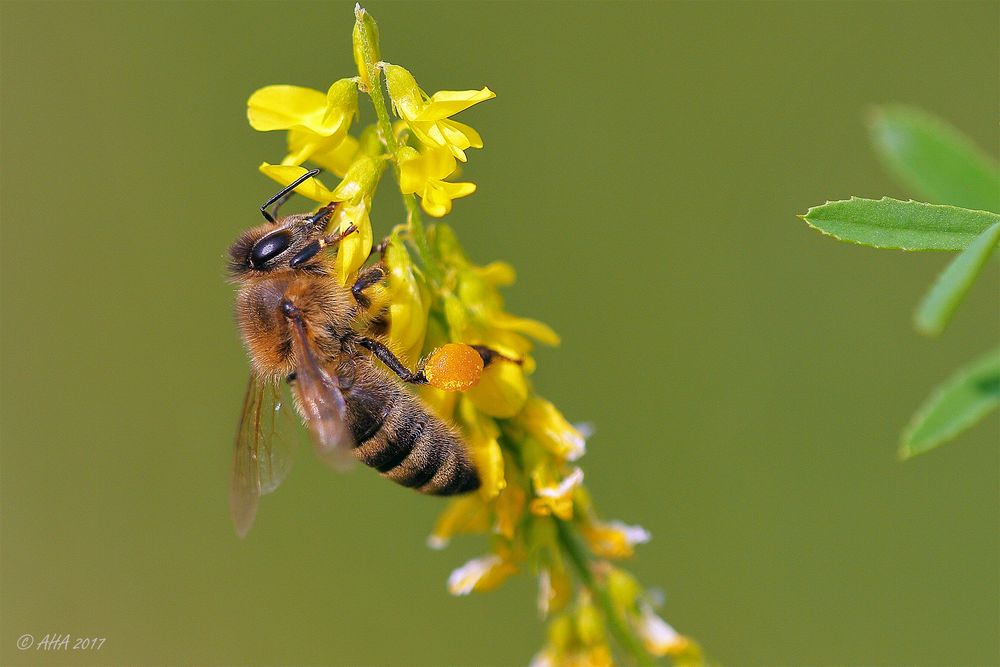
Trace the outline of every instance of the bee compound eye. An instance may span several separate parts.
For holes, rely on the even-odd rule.
[[[291,235],[286,231],[281,231],[269,234],[257,241],[252,248],[249,257],[249,261],[251,266],[256,269],[261,269],[267,263],[287,250],[291,243]]]

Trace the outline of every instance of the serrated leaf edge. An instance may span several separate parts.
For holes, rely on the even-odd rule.
[[[945,250],[925,248],[892,247],[880,246],[842,237],[814,225],[808,216],[815,210],[831,204],[848,203],[856,201],[862,201],[874,203],[892,202],[902,204],[918,204],[931,207],[971,212],[979,212],[994,216],[999,216],[995,212],[979,209],[972,209],[944,204],[934,204],[911,199],[901,200],[886,196],[876,199],[854,196],[846,200],[828,200],[823,204],[810,207],[805,214],[800,214],[796,216],[805,221],[807,225],[825,235],[846,243],[885,250],[900,250],[906,252],[961,252],[961,250]]]

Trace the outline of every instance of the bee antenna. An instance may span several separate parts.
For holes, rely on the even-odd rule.
[[[260,208],[261,213],[268,222],[273,224],[276,222],[275,217],[280,206],[292,195],[295,188],[305,181],[316,176],[322,170],[318,169],[314,169],[304,174],[266,201]],[[266,209],[273,204],[276,204],[272,213]]]

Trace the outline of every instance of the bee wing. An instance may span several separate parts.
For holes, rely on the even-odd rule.
[[[259,497],[276,489],[287,475],[294,458],[294,439],[290,437],[292,420],[288,403],[282,400],[280,385],[251,373],[248,383],[234,446],[230,492],[230,512],[237,534],[244,538],[254,521]]]
[[[296,366],[293,385],[300,409],[312,435],[315,450],[319,458],[336,469],[343,470],[353,462],[352,451],[355,443],[346,422],[346,404],[335,374],[329,372],[320,365],[310,343],[301,320],[292,319],[293,349]]]

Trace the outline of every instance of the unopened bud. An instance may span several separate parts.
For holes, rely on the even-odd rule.
[[[369,65],[378,77],[374,66],[380,59],[379,38],[377,25],[372,16],[357,3],[355,9],[356,22],[353,31],[353,53],[363,90],[371,90],[371,84],[369,76]]]

